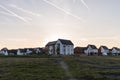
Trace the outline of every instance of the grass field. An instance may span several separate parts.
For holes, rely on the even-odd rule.
[[[63,69],[61,68],[55,58],[54,59],[50,58],[35,58],[29,57],[31,58],[27,57],[26,58],[24,57],[11,57],[13,58],[9,57],[3,57],[5,58],[1,58],[0,61],[0,80],[64,80],[65,78]],[[57,59],[59,59],[58,57]]]
[[[120,80],[120,57],[116,57],[104,56],[98,57],[100,56],[89,56],[87,57],[65,57],[64,59],[67,63],[69,65],[70,71],[73,75],[73,76],[79,80],[83,79],[84,80]]]
[[[9,57],[3,57],[5,56],[0,57],[0,80],[70,80],[70,76],[77,80],[120,80],[120,56],[86,56],[82,57],[78,56],[44,56],[38,55],[40,56],[33,56],[25,57],[27,56],[18,57],[20,56],[13,57],[7,56]],[[60,64],[61,61],[65,63],[67,66],[68,70],[65,70]],[[69,71],[67,72],[72,75],[68,76],[67,76],[65,71]]]

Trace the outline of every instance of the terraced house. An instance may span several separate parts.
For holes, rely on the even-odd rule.
[[[63,39],[59,39],[56,41],[48,42],[48,43],[45,48],[47,49],[47,53],[51,54],[60,55],[70,55],[74,54],[74,43],[73,45],[72,41]]]
[[[84,51],[86,55],[94,55],[98,54],[98,50],[96,46],[94,45],[89,44],[85,50]]]
[[[103,55],[104,56],[109,54],[109,50],[107,46],[100,46],[98,50],[98,55]]]
[[[113,47],[110,52],[113,54],[111,55],[119,55],[120,53],[120,49],[116,47]]]

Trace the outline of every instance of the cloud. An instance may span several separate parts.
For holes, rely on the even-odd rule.
[[[75,15],[64,9],[51,2],[47,0],[42,0],[52,6],[65,13],[68,15],[73,17],[81,21],[82,21],[84,20],[80,17]]]
[[[40,17],[41,15],[38,13],[33,12],[28,10],[26,10],[17,6],[18,5],[10,4],[9,6],[17,9],[23,12],[27,13],[31,15]]]
[[[85,7],[89,10],[89,8],[87,4],[86,4],[84,0],[81,0],[81,1]]]
[[[0,14],[8,15],[9,16],[14,16],[12,14],[2,11],[0,11]]]
[[[27,21],[24,17],[20,16],[7,8],[5,6],[1,5],[0,4],[0,8],[1,8],[5,10],[10,13],[10,14],[14,16],[20,20],[21,20],[26,23],[28,23],[28,19]],[[4,12],[4,14],[5,14],[5,13]]]

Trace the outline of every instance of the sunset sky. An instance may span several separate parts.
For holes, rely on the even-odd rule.
[[[120,0],[0,0],[0,49],[4,47],[6,47],[10,49],[13,48],[35,47],[44,47],[47,42],[56,40],[59,38],[72,40],[76,47],[77,46],[86,46],[89,44],[94,44],[98,47],[101,45],[105,45],[109,47],[110,48],[114,46],[119,47],[120,47]]]

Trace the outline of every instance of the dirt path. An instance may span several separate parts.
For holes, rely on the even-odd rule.
[[[76,80],[78,79],[74,79],[72,75],[69,71],[68,65],[63,61],[60,61],[60,64],[61,66],[65,71],[66,76],[69,77],[69,80]]]

